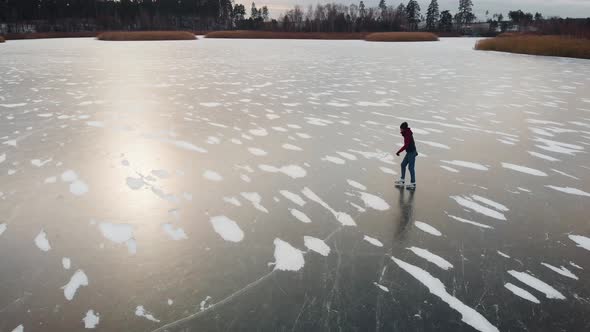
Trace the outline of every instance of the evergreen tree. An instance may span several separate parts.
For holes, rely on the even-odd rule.
[[[409,28],[411,30],[416,30],[419,22],[420,22],[420,7],[417,1],[415,0],[410,0],[406,6],[405,8],[407,20],[408,20]]]
[[[469,24],[474,21],[476,17],[473,13],[473,4],[472,0],[460,0],[459,3],[458,13],[456,14],[455,18],[460,28],[464,27],[467,24]]]
[[[382,19],[387,9],[387,6],[385,0],[380,0],[380,1],[378,5],[379,10],[380,9],[381,13],[381,17]]]
[[[250,19],[252,20],[256,20],[258,17],[258,11],[256,7],[255,2],[252,2],[251,8]]]
[[[426,23],[426,29],[429,31],[435,31],[438,25],[439,15],[440,15],[439,10],[439,6],[437,0],[432,0],[427,10]]]
[[[453,18],[451,14],[448,10],[445,10],[440,13],[439,25],[438,26],[439,31],[447,32],[451,32],[453,27]]]

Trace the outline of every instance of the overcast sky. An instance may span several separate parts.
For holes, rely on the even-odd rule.
[[[485,20],[485,12],[487,9],[491,13],[503,13],[506,18],[508,11],[520,9],[526,12],[540,12],[546,17],[551,16],[572,17],[590,17],[590,0],[473,0],[475,13],[478,18]],[[326,3],[335,2],[345,4],[358,3],[360,1],[350,0],[254,0],[259,8],[260,7],[267,4],[273,18],[277,18],[281,13],[297,4],[306,9],[309,4]],[[438,0],[439,4],[440,10],[449,10],[454,13],[457,9],[459,0]],[[424,15],[431,0],[418,0],[422,10]],[[247,15],[250,13],[251,0],[237,0],[236,2],[245,4],[247,9]],[[364,0],[366,6],[376,6],[379,0]],[[386,0],[387,4],[397,6],[402,0]],[[402,1],[406,4],[408,0]]]

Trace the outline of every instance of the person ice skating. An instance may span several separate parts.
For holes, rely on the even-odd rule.
[[[416,189],[415,166],[415,159],[418,154],[412,132],[409,127],[407,122],[403,122],[400,126],[400,132],[404,139],[404,144],[395,155],[399,156],[405,149],[406,154],[401,164],[401,178],[395,182],[395,186],[403,187],[405,184],[406,167],[408,166],[411,178],[410,183],[406,185],[406,189]]]

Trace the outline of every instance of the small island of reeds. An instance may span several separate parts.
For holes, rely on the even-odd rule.
[[[381,32],[375,33],[368,34],[365,38],[366,41],[379,42],[412,42],[435,41],[439,41],[438,36],[432,33],[428,32]]]
[[[206,38],[224,38],[247,39],[307,39],[330,40],[360,40],[367,34],[354,32],[350,33],[344,32],[332,32],[328,33],[322,32],[294,32],[272,31],[241,30],[240,30],[233,30],[229,31],[216,31],[210,32],[205,35]]]
[[[575,58],[590,59],[590,39],[578,38],[567,36],[559,36],[549,35],[545,36],[535,35],[503,35],[505,36],[480,40],[475,45],[475,50],[507,52],[512,53],[548,56],[554,56]]]
[[[98,35],[97,38],[98,40],[107,41],[151,41],[174,40],[195,40],[196,38],[195,34],[191,32],[185,31],[114,31],[112,32],[105,32]]]

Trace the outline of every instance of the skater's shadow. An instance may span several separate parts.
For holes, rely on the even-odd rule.
[[[394,239],[403,239],[408,229],[410,224],[413,220],[414,202],[414,190],[407,190],[403,188],[396,188],[400,191],[398,203],[399,207],[399,215],[398,220],[397,227],[394,233]]]

